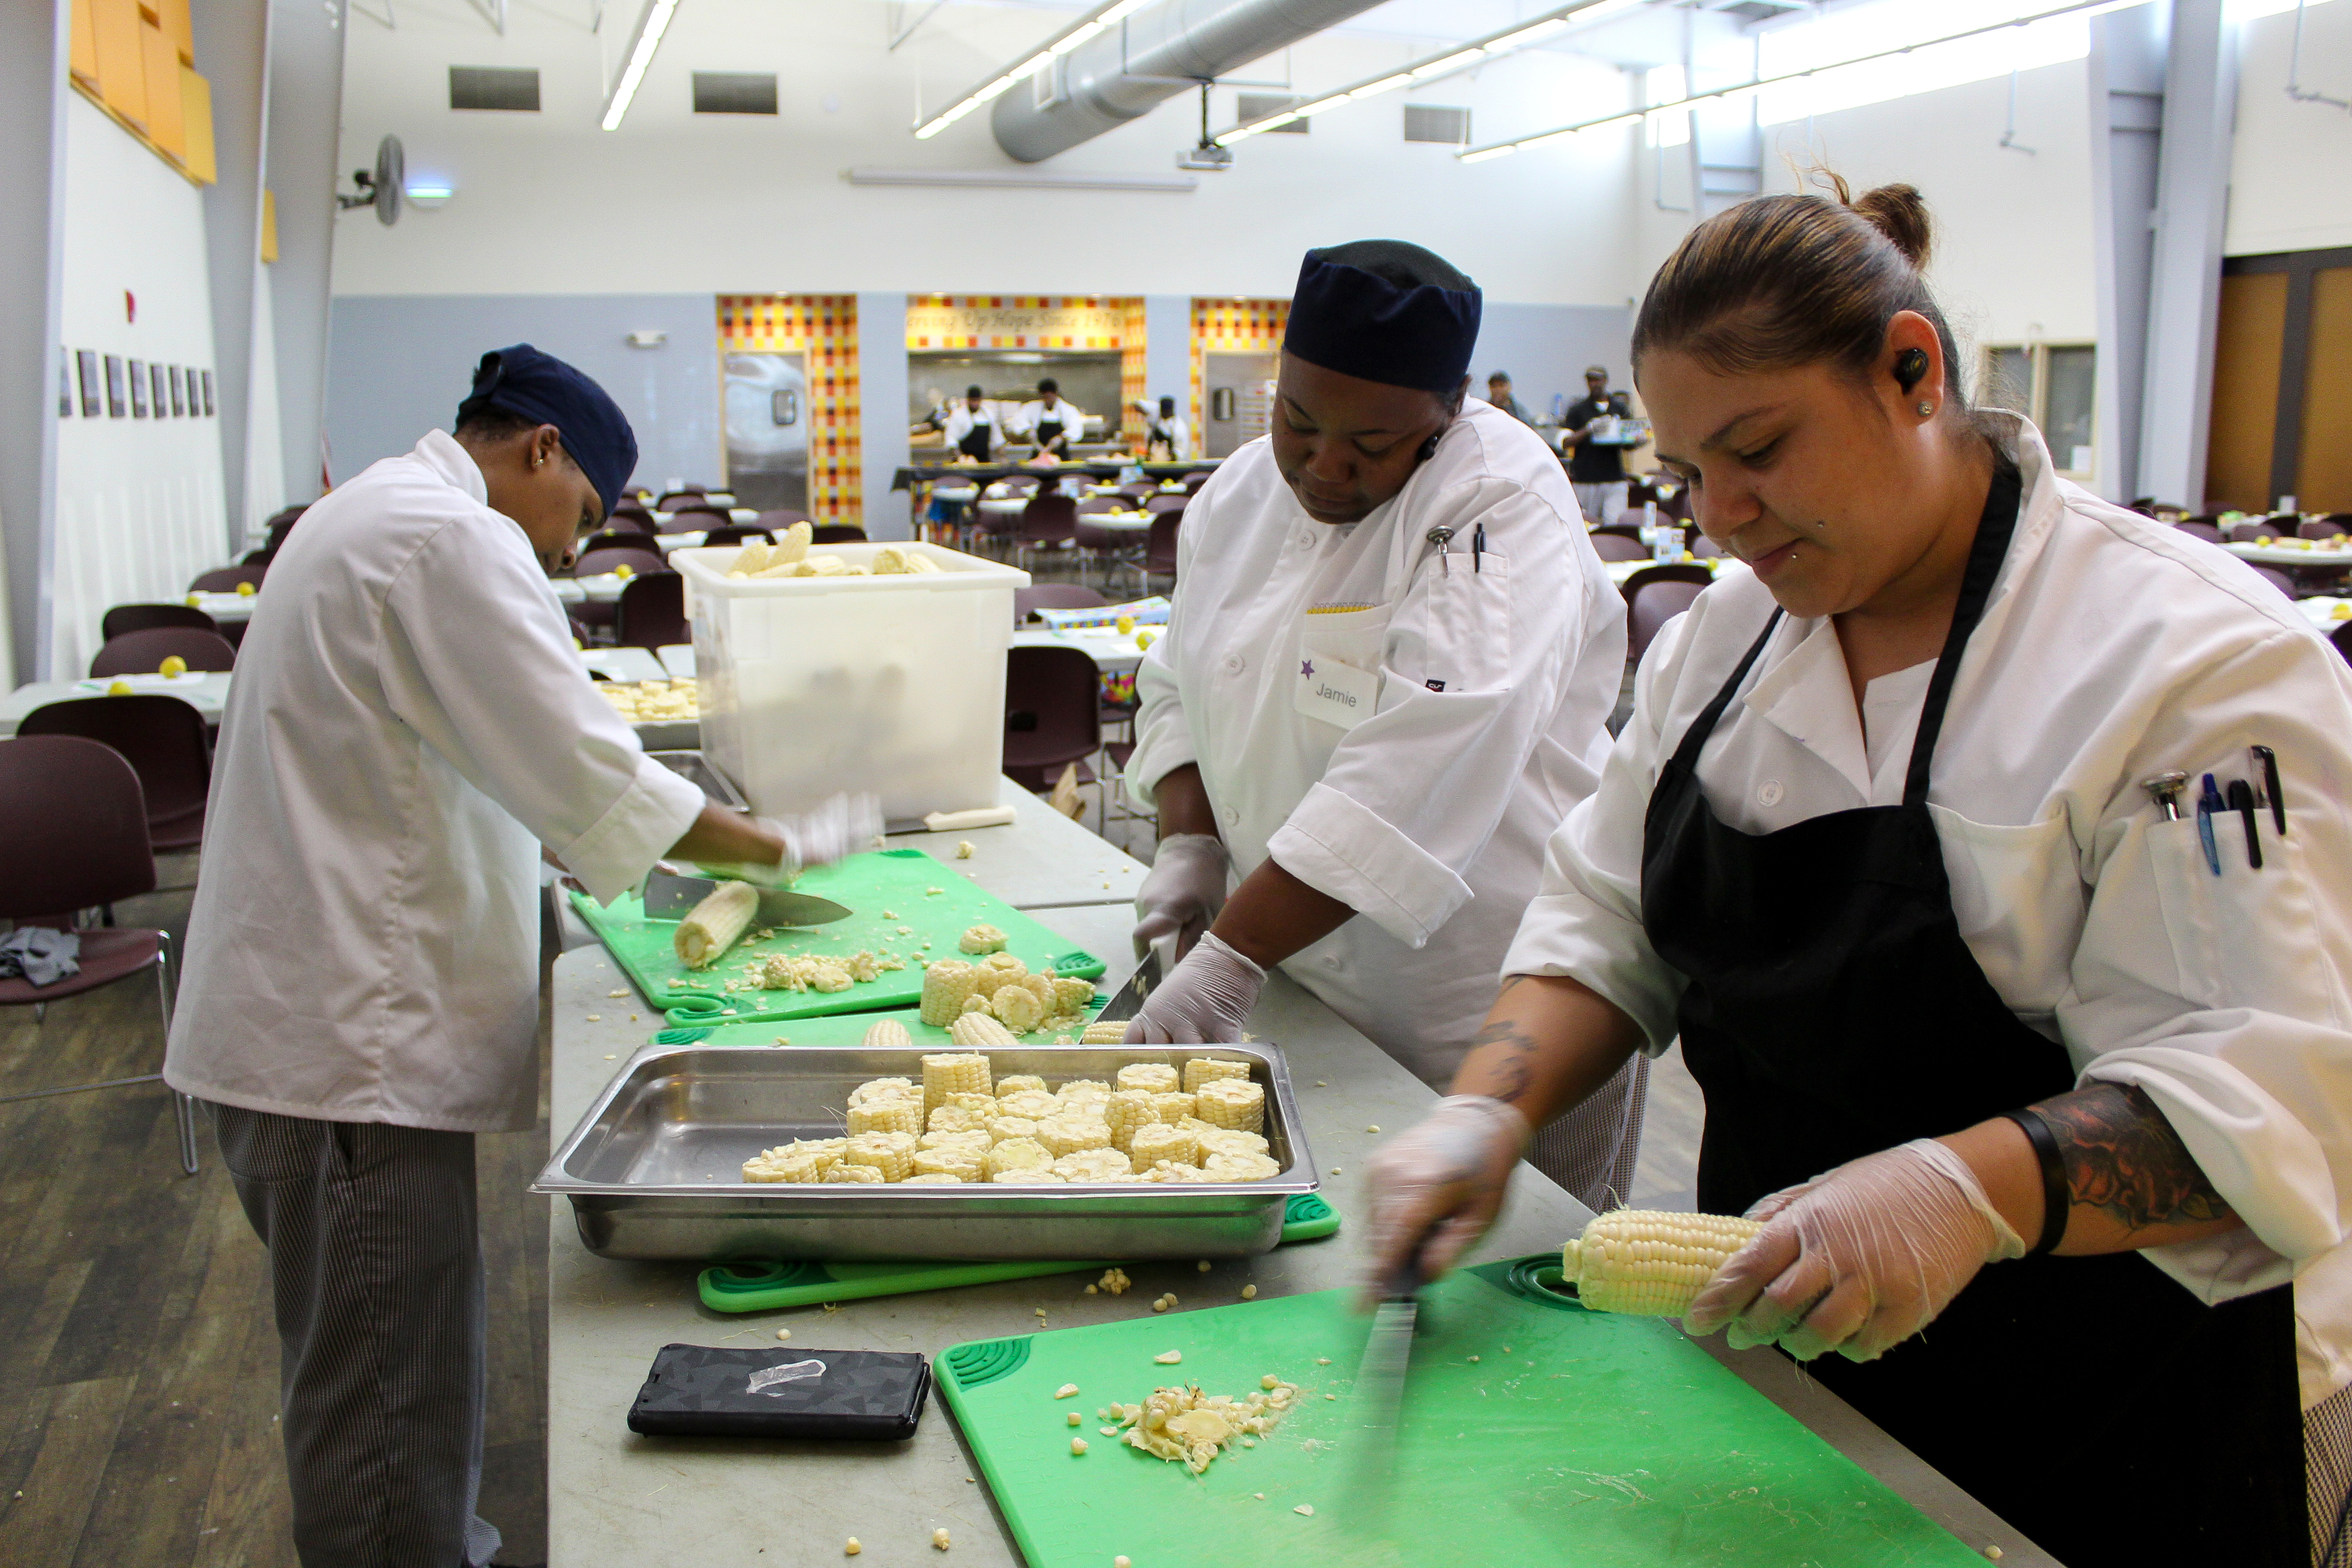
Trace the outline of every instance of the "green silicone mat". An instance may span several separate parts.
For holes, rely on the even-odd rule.
[[[1358,1489],[1353,1381],[1369,1330],[1344,1290],[1283,1298],[950,1347],[937,1357],[934,1373],[1030,1568],[1098,1568],[1123,1554],[1138,1568],[1225,1568],[1244,1561],[1399,1568],[1459,1563],[1633,1568],[1702,1563],[1774,1568],[1982,1568],[1982,1560],[1661,1321],[1590,1312],[1543,1287],[1559,1277],[1552,1254],[1458,1272],[1430,1289],[1422,1316],[1389,1482],[1370,1497]],[[1301,1385],[1302,1399],[1275,1433],[1250,1450],[1234,1446],[1201,1478],[1100,1435],[1097,1410],[1109,1402],[1136,1403],[1177,1378],[1240,1396],[1269,1372]],[[1181,1366],[1159,1366],[1154,1355],[1179,1350]],[[1080,1392],[1056,1402],[1055,1389],[1071,1382]],[[1074,1430],[1090,1450],[1071,1455]]]
[[[604,908],[579,893],[572,894],[573,906],[635,984],[673,1025],[785,1020],[914,1006],[919,1003],[922,963],[959,956],[959,937],[971,924],[989,923],[1006,932],[1009,951],[1035,971],[1050,967],[1064,977],[1094,978],[1105,972],[1104,962],[1003,902],[921,849],[894,848],[853,856],[836,864],[806,871],[794,884],[795,890],[831,900],[853,910],[851,916],[824,926],[782,929],[764,942],[740,942],[707,971],[688,971],[674,954],[675,921],[646,919],[640,900],[626,893]],[[894,952],[908,966],[835,994],[752,991],[726,994],[719,986],[753,958],[804,953],[845,956],[861,951]],[[673,980],[705,983],[709,990],[672,987]]]
[[[944,1289],[1054,1274],[1098,1271],[1113,1266],[1108,1261],[1039,1260],[993,1263],[906,1260],[869,1263],[795,1261],[723,1264],[704,1268],[698,1277],[698,1292],[704,1305],[716,1312],[748,1312]],[[1315,1194],[1298,1194],[1287,1200],[1281,1246],[1329,1237],[1340,1227],[1339,1215]]]

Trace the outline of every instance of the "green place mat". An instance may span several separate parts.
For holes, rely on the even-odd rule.
[[[1377,1497],[1355,1489],[1359,1432],[1352,1388],[1369,1323],[1343,1290],[1282,1298],[954,1346],[937,1356],[934,1373],[1030,1568],[1098,1568],[1123,1553],[1139,1568],[1222,1568],[1254,1562],[1402,1568],[1462,1563],[1612,1568],[1705,1563],[1758,1568],[1984,1568],[1979,1557],[1662,1321],[1590,1312],[1543,1287],[1559,1277],[1556,1254],[1457,1272],[1431,1289],[1421,1317],[1392,1469]],[[1270,1372],[1302,1386],[1295,1411],[1253,1450],[1234,1447],[1199,1478],[1100,1434],[1096,1410],[1181,1381],[1240,1396]],[[1182,1352],[1179,1367],[1154,1363],[1169,1349]],[[1090,1445],[1084,1457],[1069,1453],[1074,1432]],[[1054,1391],[1070,1382],[1080,1392],[1057,1402]]]
[[[573,906],[639,989],[673,1026],[791,1020],[916,1006],[920,1002],[921,963],[962,955],[957,944],[966,928],[985,922],[1006,932],[1009,951],[1036,972],[1050,967],[1062,976],[1092,979],[1105,973],[1105,963],[918,848],[897,848],[861,854],[803,874],[794,889],[851,908],[852,915],[825,926],[780,930],[764,942],[740,942],[706,971],[690,971],[675,956],[673,921],[646,919],[640,900],[625,893],[608,907],[574,892]],[[845,957],[861,951],[888,952],[905,960],[908,966],[835,994],[749,991],[728,994],[719,988],[751,959],[800,952]],[[709,991],[671,987],[673,979],[705,982]]]

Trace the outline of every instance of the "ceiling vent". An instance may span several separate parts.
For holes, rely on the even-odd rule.
[[[1238,95],[1237,119],[1244,123],[1279,113],[1307,100],[1301,97],[1267,94],[1242,93]],[[1269,133],[1308,134],[1311,123],[1310,119],[1299,118],[1272,129]]]
[[[449,69],[449,101],[451,110],[539,112],[541,109],[540,72],[535,68],[472,68],[452,66]]]
[[[778,114],[777,76],[773,73],[696,72],[692,74],[693,109],[697,114]]]
[[[1403,107],[1403,139],[1407,142],[1465,146],[1471,140],[1471,110],[1465,108],[1408,104]]]

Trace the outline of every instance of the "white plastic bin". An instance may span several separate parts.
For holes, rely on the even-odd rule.
[[[996,805],[1002,767],[1006,658],[1013,632],[1014,591],[1031,581],[1025,572],[934,545],[905,542],[940,565],[938,574],[736,580],[726,575],[740,546],[677,550],[668,558],[683,575],[694,637],[704,752],[763,815],[803,810],[837,790],[870,791],[891,819]],[[821,544],[811,551],[866,565],[878,543]]]

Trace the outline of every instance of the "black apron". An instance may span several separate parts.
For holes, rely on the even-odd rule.
[[[964,455],[982,463],[989,461],[993,433],[992,424],[982,422],[974,425],[958,444],[959,450]]]
[[[1953,621],[1924,703],[1901,805],[1840,811],[1759,837],[1727,826],[1710,809],[1696,769],[1707,739],[1780,622],[1777,611],[1661,773],[1646,810],[1642,883],[1643,924],[1655,952],[1690,979],[1678,1017],[1685,1057],[1706,1100],[1696,1192],[1700,1210],[1738,1215],[1769,1193],[1912,1139],[1945,1134],[2074,1087],[2066,1051],[2018,1019],[1982,973],[1957,927],[1940,843],[1926,804],[1931,762],[1953,680],[2017,524],[2021,479],[2004,460],[1979,523]],[[1828,1353],[1809,1373],[2071,1568],[2224,1562],[2237,1568],[2305,1568],[2309,1556],[2290,1286],[2209,1308],[2144,1258],[2127,1253],[2091,1258],[2036,1258],[1988,1266],[1922,1333],[1867,1364]]]
[[[1041,415],[1034,430],[1035,443],[1040,450],[1055,450],[1064,433],[1065,426],[1059,417]]]

